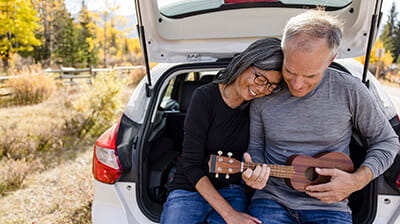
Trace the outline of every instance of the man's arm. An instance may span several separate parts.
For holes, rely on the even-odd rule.
[[[318,174],[323,175],[332,176],[329,183],[311,186],[306,187],[307,194],[328,203],[332,203],[346,199],[352,193],[363,188],[372,180],[384,172],[392,163],[396,154],[400,148],[398,137],[392,128],[377,104],[364,86],[355,86],[357,89],[351,92],[352,103],[351,108],[353,116],[353,123],[355,128],[360,131],[361,135],[366,138],[368,145],[368,149],[366,153],[366,158],[359,168],[353,173],[349,173],[336,169],[316,169]]]

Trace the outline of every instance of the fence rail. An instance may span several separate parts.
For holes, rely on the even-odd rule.
[[[54,78],[57,78],[55,79],[69,80],[69,83],[75,83],[73,79],[88,79],[96,77],[96,75],[100,72],[110,72],[114,71],[121,72],[129,72],[132,70],[140,69],[144,69],[144,66],[125,66],[123,67],[101,68],[83,68],[75,69],[77,68],[62,67],[64,68],[54,70],[50,69],[45,69],[44,72],[50,75],[51,74],[60,74]],[[0,77],[0,88],[4,88],[5,87],[4,82],[6,80],[21,77],[17,75],[15,76],[6,76]]]

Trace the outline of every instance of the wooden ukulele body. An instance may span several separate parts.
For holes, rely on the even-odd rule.
[[[312,157],[304,155],[296,155],[289,158],[286,165],[266,164],[271,168],[270,176],[282,178],[285,178],[288,185],[297,191],[304,192],[306,186],[319,184],[329,182],[330,180],[330,176],[323,176],[318,174],[315,170],[315,168],[336,168],[348,172],[354,172],[354,166],[350,158],[346,154],[339,152],[329,152],[327,153],[322,153]],[[229,178],[229,174],[232,174],[242,172],[248,168],[255,169],[256,166],[262,164],[252,163],[240,162],[235,159],[218,155],[211,155],[208,164],[210,173],[222,174],[226,174],[226,178]]]

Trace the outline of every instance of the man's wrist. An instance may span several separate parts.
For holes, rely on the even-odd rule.
[[[360,190],[366,186],[373,178],[373,173],[371,169],[369,167],[365,166],[362,166],[356,170],[357,171],[353,173],[354,186],[356,186],[357,190]]]

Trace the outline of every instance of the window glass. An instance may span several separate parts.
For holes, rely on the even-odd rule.
[[[339,9],[344,7],[351,3],[351,0],[279,0],[281,1],[273,0],[157,0],[158,6],[160,11],[163,15],[171,17],[178,16],[187,16],[214,11],[234,9],[240,8],[259,7],[298,7],[302,8],[305,7],[313,7],[317,6],[335,8]]]

